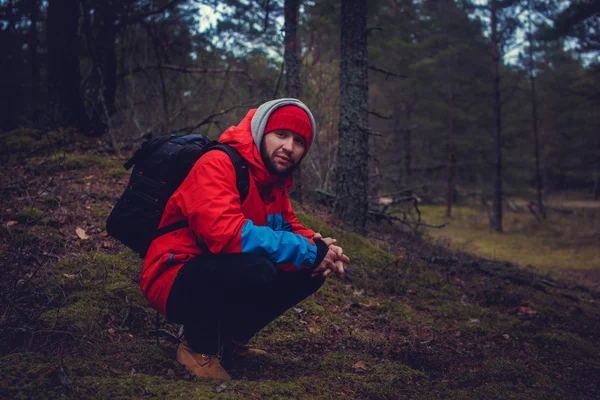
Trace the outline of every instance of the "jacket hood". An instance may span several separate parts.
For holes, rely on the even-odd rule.
[[[251,127],[252,121],[258,109],[251,109],[237,126],[230,127],[223,132],[218,140],[219,142],[227,144],[236,149],[247,162],[258,187],[260,189],[279,180],[283,180],[284,188],[288,190],[293,186],[293,180],[292,176],[282,178],[276,175],[272,175],[265,166],[259,151],[259,145],[255,144]]]

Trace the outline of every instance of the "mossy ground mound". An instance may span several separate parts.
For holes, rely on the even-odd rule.
[[[272,353],[274,358],[233,364],[229,369],[234,380],[225,384],[211,380],[191,379],[175,361],[179,327],[160,318],[157,331],[155,313],[147,306],[138,288],[141,260],[106,236],[104,221],[128,177],[111,172],[122,160],[103,160],[93,157],[71,155],[62,159],[65,169],[47,158],[12,166],[12,171],[30,184],[29,191],[43,193],[29,202],[18,184],[5,198],[8,211],[2,215],[5,228],[0,245],[7,257],[2,269],[2,291],[11,302],[0,325],[0,398],[74,398],[81,399],[146,398],[215,398],[482,399],[572,399],[600,397],[600,314],[597,294],[518,269],[505,263],[483,260],[464,253],[454,253],[398,231],[367,239],[328,225],[321,219],[299,212],[300,221],[326,236],[335,236],[353,261],[346,279],[329,279],[320,291],[267,326],[251,343]],[[47,217],[57,220],[59,225],[36,223]],[[28,242],[18,242],[28,234]]]

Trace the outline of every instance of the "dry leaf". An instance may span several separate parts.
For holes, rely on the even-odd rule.
[[[81,228],[77,227],[76,229],[76,233],[79,238],[79,239],[84,240],[88,240],[89,238],[89,237],[86,233],[86,231]]]
[[[16,221],[8,221],[6,224],[6,226],[11,227],[9,226],[13,226],[19,223]]]
[[[63,273],[65,274],[62,275],[68,279],[75,279],[76,275],[72,274]]]
[[[463,280],[457,277],[454,278],[457,283],[461,286],[465,286],[466,284]]]
[[[363,361],[357,361],[353,366],[353,370],[354,368],[355,372],[361,372],[366,371],[369,369]]]
[[[519,309],[519,312],[530,315],[534,315],[538,313],[534,310],[528,307],[521,306]]]

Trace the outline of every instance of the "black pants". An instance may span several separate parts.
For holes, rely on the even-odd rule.
[[[318,290],[324,281],[323,277],[312,278],[308,270],[289,272],[280,271],[265,257],[247,254],[203,254],[185,264],[180,270],[173,284],[167,303],[167,317],[172,321],[184,325],[184,335],[190,346],[198,353],[214,354],[219,351],[219,346],[225,338],[233,338],[244,343],[270,322],[290,308]]]

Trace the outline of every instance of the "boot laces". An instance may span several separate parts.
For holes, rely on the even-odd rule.
[[[218,362],[220,359],[221,358],[217,355],[211,355],[201,354],[202,359],[205,360],[206,360],[206,362],[202,364],[200,364],[201,367],[205,367],[205,366],[210,364],[211,363],[213,359],[217,359]]]

